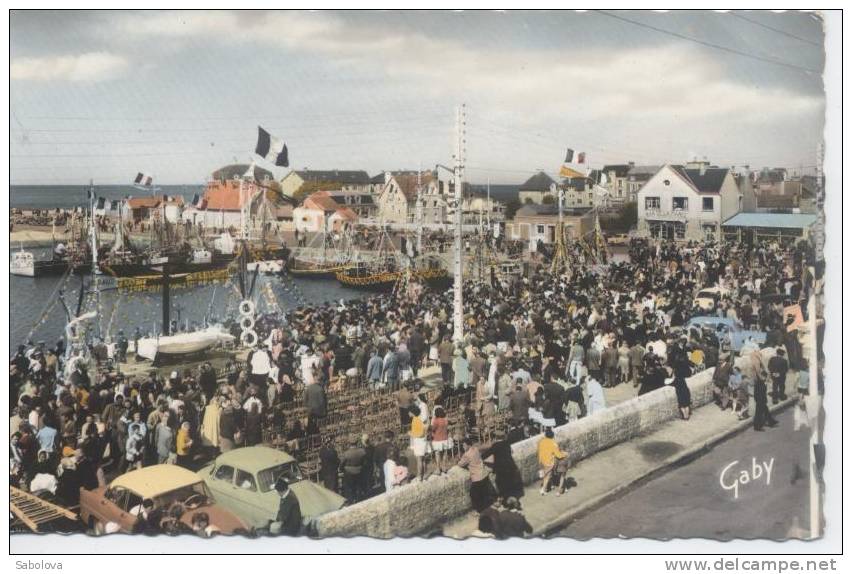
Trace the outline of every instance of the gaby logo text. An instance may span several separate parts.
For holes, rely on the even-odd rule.
[[[733,491],[734,499],[738,498],[740,485],[744,486],[752,482],[765,481],[765,486],[770,486],[771,482],[771,476],[774,463],[774,457],[764,462],[758,463],[755,457],[752,458],[750,469],[747,464],[744,468],[738,468],[740,461],[734,461],[723,468],[719,478],[720,484],[725,491]]]

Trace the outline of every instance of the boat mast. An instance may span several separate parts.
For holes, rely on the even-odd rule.
[[[92,274],[101,274],[98,265],[98,252],[97,229],[95,218],[95,205],[93,180],[90,180],[89,196],[90,212],[90,223],[89,227],[91,251],[92,251]]]
[[[170,335],[170,276],[167,264],[164,264],[162,270],[163,277],[162,278],[162,327],[161,331],[164,337]]]
[[[490,231],[491,228],[491,214],[492,210],[490,190],[490,175],[487,179],[487,224]]]
[[[322,263],[324,266],[327,262],[326,248],[328,240],[328,223],[329,217],[325,211],[323,211],[323,220],[322,243],[323,246],[322,251]]]
[[[455,342],[461,343],[464,337],[463,328],[463,279],[462,275],[463,263],[462,240],[462,218],[463,182],[465,131],[465,105],[463,104],[457,108],[456,119],[456,147],[454,171],[455,218],[454,271],[454,311],[453,315],[454,333],[453,338]]]

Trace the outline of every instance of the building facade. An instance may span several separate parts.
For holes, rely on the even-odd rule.
[[[250,202],[247,209],[248,215],[252,220],[265,215],[270,220],[276,220],[275,210],[278,205],[270,196],[277,197],[277,193],[271,189],[276,183],[271,173],[264,169],[243,164],[232,164],[215,171],[207,183],[204,193],[197,203],[184,209],[181,216],[182,220],[206,227],[224,229],[231,228],[240,229],[243,221],[243,206]]]
[[[339,192],[318,191],[307,197],[302,205],[293,210],[293,220],[295,229],[300,232],[339,231],[344,224],[358,222],[358,215],[344,203],[342,204],[331,194]]]
[[[554,186],[556,185],[556,181],[544,172],[541,171],[531,177],[519,187],[519,201],[522,206],[530,203],[539,204],[544,204],[547,200],[544,198],[551,197],[551,201],[556,199]]]
[[[521,207],[516,213],[514,219],[505,223],[505,237],[509,240],[529,241],[531,250],[540,242],[546,245],[554,243],[556,239],[556,232],[559,220],[559,211],[557,206],[551,205],[528,204]],[[594,231],[594,211],[586,209],[563,209],[563,223],[567,240],[576,240]]]
[[[721,223],[740,211],[742,196],[731,169],[705,166],[694,168],[668,164],[664,166],[643,186],[638,195],[638,232],[642,235],[656,239],[689,240],[708,240],[719,241],[721,237]]]
[[[418,178],[417,174],[406,173],[395,175],[389,175],[387,181],[377,199],[378,208],[376,217],[381,221],[388,223],[414,223],[417,219]],[[441,192],[446,188],[438,179],[435,173],[430,171],[420,174],[420,197],[423,223],[430,224],[447,222],[449,215],[449,207],[446,194]]]

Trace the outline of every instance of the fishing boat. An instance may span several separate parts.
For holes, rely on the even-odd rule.
[[[220,344],[233,342],[235,338],[222,327],[217,325],[200,330],[172,335],[164,335],[139,339],[137,344],[136,355],[154,362],[179,359],[206,351]]]
[[[327,232],[328,218],[326,215],[324,228],[321,233],[316,234],[308,245],[290,258],[288,265],[288,271],[291,276],[316,279],[333,279],[337,273],[343,271],[352,259],[352,245],[350,233],[348,229],[344,232],[340,239],[336,240],[333,235]]]
[[[37,277],[62,274],[69,268],[69,262],[65,259],[37,260],[32,252],[22,249],[13,253],[10,262],[10,272],[12,275],[28,277]]]
[[[343,286],[373,291],[390,292],[402,281],[416,281],[437,289],[447,288],[452,278],[437,258],[429,259],[405,266],[399,266],[397,261],[393,259],[387,259],[383,261],[359,261],[338,272],[335,277]]]
[[[374,291],[391,292],[401,281],[416,281],[434,288],[442,288],[450,283],[450,275],[439,258],[433,255],[417,256],[413,250],[413,244],[407,241],[408,253],[404,254],[399,252],[388,235],[386,229],[383,229],[376,242],[374,254],[362,259],[356,256],[351,263],[335,274],[336,278],[343,286]]]
[[[65,244],[56,240],[55,225],[52,229],[52,238],[53,246],[51,259],[37,259],[34,253],[24,248],[22,243],[19,250],[10,255],[10,274],[18,276],[31,277],[36,277],[56,275],[61,275],[71,267],[78,271],[81,263],[86,260],[85,243],[81,245],[79,241],[75,241],[72,233],[72,241],[69,249]]]

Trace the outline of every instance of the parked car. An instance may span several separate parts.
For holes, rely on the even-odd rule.
[[[277,516],[280,498],[274,487],[279,477],[284,477],[298,499],[305,528],[310,531],[312,523],[319,516],[340,509],[344,504],[345,498],[332,491],[303,478],[297,461],[287,453],[266,446],[253,446],[234,449],[221,454],[211,463],[199,470],[198,473],[223,506],[231,510],[257,531],[268,529]]]
[[[688,320],[686,324],[686,328],[711,329],[719,340],[721,345],[729,347],[732,351],[739,352],[747,342],[753,343],[756,347],[760,347],[765,343],[767,335],[765,332],[745,329],[743,326],[733,319],[724,317],[708,316],[696,316]]]
[[[195,473],[175,465],[163,464],[146,467],[126,473],[114,479],[109,485],[90,490],[80,489],[80,518],[95,535],[116,532],[132,533],[135,529],[143,500],[149,499],[153,501],[155,509],[161,509],[166,512],[176,504],[182,505],[184,512],[179,520],[191,529],[193,516],[201,511],[209,516],[209,525],[224,534],[250,533],[247,524],[231,512],[217,504],[208,487]]]
[[[717,286],[702,289],[697,293],[694,299],[693,304],[704,311],[712,311],[717,305],[723,296],[728,295],[728,290]]]

